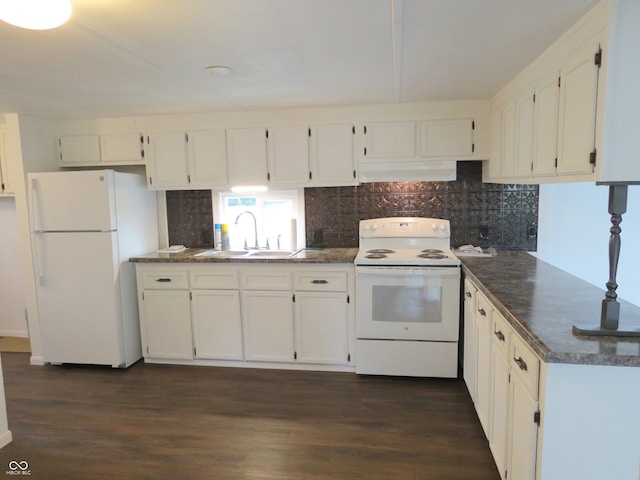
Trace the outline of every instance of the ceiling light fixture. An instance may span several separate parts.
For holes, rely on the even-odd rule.
[[[46,30],[55,28],[63,24],[70,18],[72,11],[70,0],[0,0],[0,19],[7,23],[23,28],[33,30]]]
[[[205,68],[205,71],[210,74],[218,76],[222,76],[227,75],[231,72],[231,68],[227,66],[224,66],[221,65],[217,66],[209,66]]]

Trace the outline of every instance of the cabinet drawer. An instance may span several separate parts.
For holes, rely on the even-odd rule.
[[[340,292],[347,291],[347,276],[346,272],[316,272],[311,271],[307,272],[294,273],[294,286],[295,290],[304,291],[327,291]]]
[[[511,353],[510,358],[511,368],[522,380],[527,389],[534,399],[538,400],[539,361],[533,352],[524,342],[519,336],[513,335],[511,341]]]
[[[227,269],[219,271],[215,270],[191,271],[189,275],[190,283],[192,289],[205,289],[228,290],[237,290],[239,287],[239,282],[237,270],[225,270]]]
[[[506,356],[508,356],[509,344],[512,330],[502,315],[498,312],[494,310],[492,317],[492,336],[493,342],[502,353]]]
[[[241,272],[241,283],[243,289],[252,290],[291,290],[292,283],[291,278],[291,272],[287,271],[282,271],[268,270],[262,271],[257,270],[251,271]]]
[[[142,272],[142,281],[143,289],[148,290],[185,290],[189,288],[188,275],[187,271],[169,271],[155,270],[151,272]]]

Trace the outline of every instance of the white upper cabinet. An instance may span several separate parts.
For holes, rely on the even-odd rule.
[[[596,114],[599,68],[595,60],[601,45],[597,42],[589,42],[576,52],[561,66],[560,75],[560,89],[558,145],[558,163],[557,170],[559,174],[589,174],[594,172],[595,166],[595,146]]]
[[[421,156],[426,158],[433,157],[441,158],[448,157],[455,160],[473,155],[474,150],[473,135],[474,123],[472,119],[452,119],[450,120],[429,120],[421,122],[421,139],[420,152]]]
[[[311,184],[323,186],[353,185],[357,183],[357,175],[354,154],[354,143],[355,127],[351,124],[335,124],[333,125],[325,125],[311,126],[310,148]]]
[[[534,93],[530,90],[516,100],[516,142],[515,146],[516,150],[514,172],[516,176],[521,177],[531,175],[533,159],[534,111]]]
[[[502,110],[497,110],[492,113],[490,123],[490,161],[484,163],[484,168],[486,171],[488,165],[489,172],[488,177],[493,179],[500,177],[503,159],[503,125]]]
[[[416,135],[416,121],[399,121],[397,122],[370,122],[364,125],[363,130],[365,139],[364,156],[365,160],[389,159],[406,160],[415,159],[417,150]]]
[[[144,162],[144,140],[142,134],[134,133],[124,133],[122,134],[100,135],[100,142],[101,160],[103,163],[116,164],[125,164],[129,163],[140,164]]]
[[[14,191],[12,186],[10,177],[9,172],[10,165],[7,158],[6,139],[5,131],[0,128],[0,195],[13,195]]]
[[[500,171],[502,176],[510,177],[514,175],[516,160],[516,154],[517,150],[516,145],[516,128],[517,122],[515,102],[511,102],[502,110],[502,145],[501,166]]]
[[[309,147],[310,129],[306,126],[289,126],[285,127],[273,127],[268,129],[268,175],[269,185],[303,185],[309,183],[310,172],[309,161]]]
[[[558,126],[559,90],[559,72],[554,71],[549,75],[542,78],[536,86],[534,116],[534,140],[533,163],[533,175],[538,176],[551,176],[556,174]]]
[[[144,164],[145,160],[144,143],[144,137],[140,132],[130,133],[94,135],[72,135],[59,137],[58,144],[59,162],[61,166],[81,166],[134,165]]]
[[[100,144],[100,139],[99,135],[75,135],[73,136],[63,136],[58,139],[58,149],[60,165],[65,166],[76,166],[90,164],[97,164],[101,161]]]
[[[261,128],[244,128],[230,129],[226,130],[227,155],[230,185],[266,185],[268,181],[267,152],[267,129]]]
[[[209,187],[224,186],[228,184],[227,154],[226,133],[224,129],[213,130],[191,131],[187,133],[187,146],[188,168],[190,183],[191,187]]]
[[[161,133],[148,135],[147,140],[149,148],[148,179],[148,186],[153,189],[161,189],[184,188],[189,186],[190,181],[187,158],[187,135],[183,132],[173,132],[171,133]]]

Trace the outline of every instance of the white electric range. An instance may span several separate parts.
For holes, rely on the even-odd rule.
[[[356,322],[357,350],[356,373],[369,374],[438,377],[456,377],[458,373],[459,304],[460,296],[460,262],[450,249],[450,225],[448,220],[417,217],[388,217],[361,221],[359,231],[359,251],[354,261],[356,273]]]

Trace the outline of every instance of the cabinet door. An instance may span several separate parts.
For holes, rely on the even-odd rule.
[[[298,362],[322,364],[348,364],[348,311],[347,294],[343,292],[296,292],[295,299],[295,319],[296,357]]]
[[[473,119],[453,119],[451,120],[430,120],[421,122],[421,145],[420,149],[422,157],[464,157],[472,155],[473,151]]]
[[[245,359],[252,361],[293,362],[294,356],[293,305],[291,292],[281,291],[243,291],[242,296],[242,313],[243,333],[245,352]]]
[[[368,160],[385,159],[415,159],[416,155],[416,122],[412,121],[406,121],[402,122],[374,122],[368,123],[364,126],[365,142],[364,158]]]
[[[188,150],[188,169],[190,177],[191,186],[198,187],[206,187],[225,186],[229,183],[227,167],[227,158],[226,131],[222,130],[200,131],[192,131],[187,134]]]
[[[560,76],[561,80],[560,93],[559,116],[558,174],[588,174],[594,172],[594,166],[590,160],[595,144],[595,133],[598,79],[599,69],[594,60],[595,54],[599,49],[599,45],[590,43],[576,51],[561,67]]]
[[[350,123],[340,125],[334,125],[312,126],[310,145],[311,183],[324,186],[347,185],[352,185],[356,183],[356,171],[354,157],[354,127]]]
[[[477,340],[475,315],[476,307],[476,288],[467,280],[464,285],[464,341],[463,364],[463,377],[472,400],[476,403],[477,350],[476,352]]]
[[[496,179],[500,178],[502,169],[503,145],[503,111],[501,109],[492,113],[491,118],[490,150],[489,171],[489,175],[490,179]]]
[[[507,467],[508,439],[509,405],[509,363],[495,342],[492,346],[492,373],[493,377],[492,388],[492,415],[490,448],[502,479],[504,480]]]
[[[516,100],[516,150],[514,171],[514,175],[520,177],[527,176],[531,176],[533,157],[534,119],[534,101],[533,92],[528,92]]]
[[[267,148],[266,129],[262,128],[249,128],[245,129],[230,129],[226,131],[227,151],[229,178],[231,185],[266,185],[268,180],[267,161]]]
[[[308,183],[310,171],[309,162],[309,145],[310,129],[305,126],[296,126],[292,127],[282,127],[268,128],[268,170],[269,185],[303,185]]]
[[[517,152],[516,145],[516,112],[515,103],[510,103],[503,108],[502,123],[502,154],[501,177],[513,177],[515,170],[516,156]]]
[[[126,133],[124,134],[109,134],[100,136],[101,158],[103,163],[118,164],[118,163],[137,164],[144,163],[144,139],[141,133]]]
[[[512,375],[510,386],[510,405],[511,409],[510,428],[510,449],[508,467],[508,478],[520,480],[535,480],[538,426],[534,419],[538,408],[538,402],[534,400],[523,383],[517,375]]]
[[[492,377],[491,360],[491,342],[490,330],[492,310],[488,301],[481,293],[477,293],[477,300],[476,321],[477,327],[477,372],[476,401],[475,405],[478,416],[486,436],[491,442],[490,421]]]
[[[100,144],[100,139],[98,135],[80,135],[76,136],[63,136],[58,139],[58,145],[60,165],[65,166],[70,166],[88,164],[95,164],[100,163],[101,159]]]
[[[243,360],[242,333],[239,294],[238,290],[194,290],[192,294],[192,318],[194,334],[195,357],[199,358],[233,360]]]
[[[155,290],[144,290],[143,295],[143,318],[145,329],[146,348],[145,356],[158,358],[193,359],[193,349],[191,323],[190,298],[188,291]]]
[[[187,141],[185,132],[177,132],[175,133],[165,133],[149,135],[147,139],[149,147],[148,172],[149,187],[154,189],[173,188],[184,188],[188,187],[190,182],[187,164]]]
[[[9,172],[9,164],[6,153],[7,150],[5,146],[5,132],[2,130],[0,130],[0,183],[1,181],[0,190],[0,194],[13,194],[14,192],[11,184]]]
[[[535,101],[534,130],[534,145],[533,172],[534,176],[550,176],[555,175],[556,171],[558,123],[559,88],[558,84],[559,72],[553,72],[553,74],[540,81],[536,88]]]

